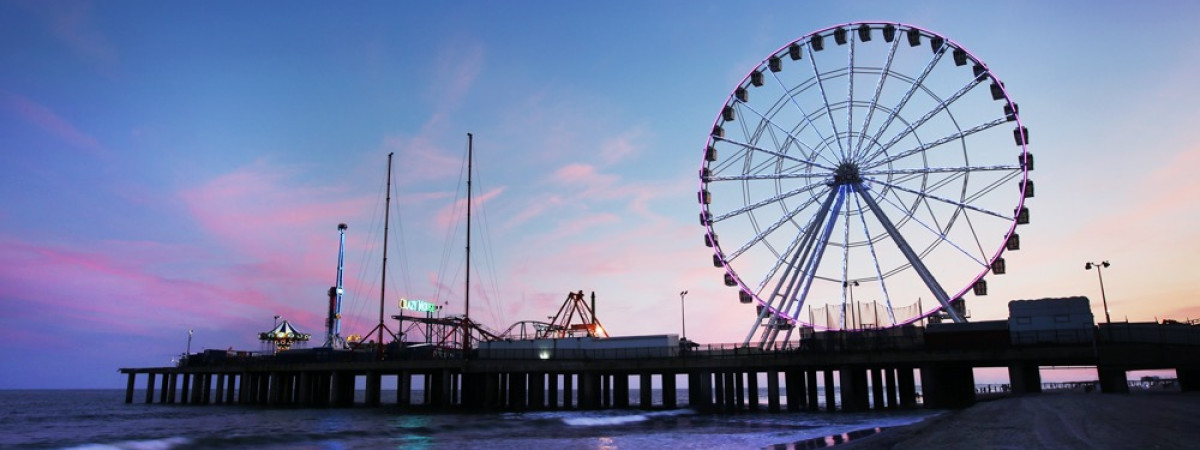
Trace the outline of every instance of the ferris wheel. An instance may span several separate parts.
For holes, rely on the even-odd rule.
[[[894,327],[924,319],[963,321],[968,315],[963,296],[987,294],[987,276],[1005,273],[1004,251],[1020,249],[1016,227],[1029,221],[1025,199],[1034,196],[1033,184],[1028,177],[1033,161],[1017,106],[997,76],[979,58],[944,36],[903,23],[847,23],[810,33],[767,55],[732,91],[719,112],[705,147],[700,175],[700,222],[706,229],[705,244],[713,249],[713,264],[724,270],[724,284],[735,289],[740,303],[757,303],[757,314],[745,343],[772,346],[790,340],[797,329],[860,329]]]

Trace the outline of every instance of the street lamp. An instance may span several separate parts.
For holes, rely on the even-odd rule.
[[[688,290],[680,291],[681,311],[682,333],[682,337],[686,338],[686,319],[685,310],[684,297],[688,294]]]
[[[1091,270],[1094,266],[1097,271],[1102,294],[1102,299],[1106,320],[1106,324],[1111,325],[1111,320],[1109,310],[1107,304],[1102,274],[1102,268],[1106,268],[1110,266],[1109,261],[1103,261],[1100,263],[1087,262],[1085,265],[1085,270]]]
[[[853,292],[853,287],[858,286],[860,282],[856,281],[851,281],[847,282],[843,282],[843,286],[849,289],[850,305],[849,312],[851,320],[851,327],[855,326],[854,325],[855,310]],[[861,321],[861,318],[858,319]]]
[[[275,320],[273,325],[272,330],[278,326],[278,319],[282,316],[278,315],[274,315],[274,320]]]
[[[190,348],[192,340],[193,333],[193,329],[189,329],[188,334],[188,335],[187,347],[184,359],[188,359],[190,356]]]

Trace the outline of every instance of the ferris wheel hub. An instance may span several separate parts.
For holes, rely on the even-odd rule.
[[[856,184],[862,181],[859,168],[857,164],[853,162],[842,162],[837,168],[834,173],[834,178],[833,185],[841,186],[842,185]]]

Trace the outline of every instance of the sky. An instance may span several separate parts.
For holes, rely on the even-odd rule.
[[[343,334],[364,333],[375,325],[379,302],[382,222],[388,153],[394,155],[386,315],[396,314],[398,297],[443,302],[447,314],[463,313],[465,166],[468,133],[474,134],[472,318],[499,332],[518,320],[542,320],[555,313],[569,291],[596,292],[598,318],[614,336],[680,333],[684,289],[688,337],[702,343],[739,343],[746,337],[755,313],[723,284],[697,222],[696,178],[711,125],[734,87],[773,50],[814,30],[858,20],[910,23],[952,38],[988,64],[1019,103],[1036,162],[1030,224],[1021,226],[1021,250],[1005,254],[1008,274],[989,278],[989,295],[968,300],[973,320],[1005,319],[1009,300],[1085,295],[1103,318],[1099,280],[1083,263],[1108,260],[1103,281],[1113,321],[1200,318],[1200,285],[1190,258],[1200,252],[1200,178],[1188,174],[1200,165],[1200,84],[1200,36],[1192,31],[1200,6],[1184,2],[820,2],[770,1],[542,2],[118,2],[1,0],[0,5],[0,300],[0,389],[121,387],[120,367],[164,366],[189,349],[260,349],[256,333],[269,329],[278,314],[319,341],[324,331],[325,293],[336,276],[337,223],[348,223]]]

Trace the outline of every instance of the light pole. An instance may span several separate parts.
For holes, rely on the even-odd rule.
[[[282,316],[278,315],[274,315],[274,320],[275,320],[273,325],[272,330],[278,326],[278,319]]]
[[[849,311],[851,323],[851,327],[855,326],[854,325],[855,310],[853,294],[853,287],[858,286],[860,282],[856,281],[843,282],[844,287],[849,288],[850,306]],[[861,318],[858,319],[861,321]]]
[[[686,323],[685,306],[684,299],[688,292],[689,291],[685,290],[680,292],[681,310],[682,333],[682,337],[686,338]]]
[[[189,328],[188,334],[188,338],[186,351],[185,356],[185,360],[189,358],[190,356],[190,347],[192,339],[193,334],[193,330]]]
[[[1106,268],[1110,266],[1109,261],[1103,261],[1100,263],[1087,262],[1085,265],[1085,270],[1091,270],[1094,266],[1097,271],[1102,294],[1102,299],[1106,320],[1106,324],[1111,325],[1111,320],[1109,310],[1107,304],[1102,274],[1102,268]]]

